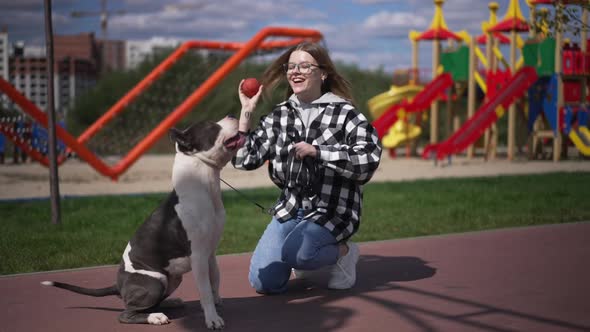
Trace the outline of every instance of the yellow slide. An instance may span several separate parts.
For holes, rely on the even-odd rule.
[[[392,85],[390,89],[387,91],[377,95],[368,100],[368,107],[373,119],[377,119],[390,107],[395,104],[400,102],[405,99],[411,99],[423,89],[423,86],[416,85],[412,85],[398,86]]]
[[[570,129],[569,137],[574,144],[581,153],[586,156],[590,156],[590,130],[586,126],[581,126],[576,129],[574,128]]]
[[[587,140],[590,141],[590,131],[588,127],[584,126],[579,126],[579,128],[578,129],[583,136],[586,137]]]
[[[421,134],[421,129],[420,127],[407,122],[400,118],[389,130],[387,135],[384,136],[382,140],[382,144],[384,148],[394,148],[406,141],[415,138]]]

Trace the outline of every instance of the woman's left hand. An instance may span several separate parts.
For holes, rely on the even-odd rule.
[[[301,160],[308,156],[309,156],[315,159],[317,156],[317,152],[316,148],[312,145],[305,142],[299,142],[294,144],[296,158]]]
[[[238,93],[241,104],[241,108],[239,122],[239,131],[244,132],[248,132],[252,115],[255,110],[256,106],[261,95],[263,88],[261,84],[258,91],[255,95],[250,98],[246,96],[242,90],[242,85],[245,81],[244,79],[240,81],[238,88]]]

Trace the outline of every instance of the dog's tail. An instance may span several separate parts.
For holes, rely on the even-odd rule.
[[[101,297],[115,295],[119,295],[120,293],[115,285],[105,288],[93,289],[81,287],[65,283],[50,281],[44,281],[40,283],[45,286],[53,286],[59,288],[65,289],[73,292],[85,295],[97,297]]]

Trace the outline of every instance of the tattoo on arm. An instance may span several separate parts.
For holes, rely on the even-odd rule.
[[[245,114],[244,114],[246,119],[249,120],[250,120],[251,116],[251,113],[253,112],[245,112]]]

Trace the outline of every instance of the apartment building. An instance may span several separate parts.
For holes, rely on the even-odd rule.
[[[4,31],[0,32],[0,77],[7,79],[9,75],[8,67],[9,53],[9,46],[8,33]]]
[[[0,31],[0,77],[6,80],[9,80],[9,46],[8,33],[4,31]],[[8,98],[4,95],[0,93],[0,107],[7,107],[8,103]]]
[[[76,96],[93,87],[101,75],[108,71],[132,69],[136,67],[149,56],[164,49],[176,48],[183,41],[179,39],[155,37],[144,41],[100,40],[95,38],[94,33],[83,33],[74,35],[54,35],[54,99],[57,113],[63,117],[74,104]],[[0,76],[7,80],[42,110],[46,110],[48,101],[47,94],[47,59],[44,47],[34,47],[26,45],[22,42],[10,42],[8,32],[0,32]],[[6,96],[1,95],[0,100],[7,102]]]
[[[54,101],[58,115],[64,116],[73,105],[76,97],[96,84],[98,77],[100,61],[100,53],[93,33],[63,36],[54,35]],[[4,49],[6,68],[3,75],[18,90],[42,110],[46,110],[48,101],[47,92],[48,79],[47,74],[48,66],[45,48],[33,47],[28,47],[22,42],[15,42],[9,47],[8,34],[5,34]]]
[[[125,54],[126,58],[125,67],[128,69],[136,68],[139,64],[155,53],[164,49],[176,48],[181,44],[181,40],[172,38],[155,37],[148,40],[130,40],[126,42]]]

